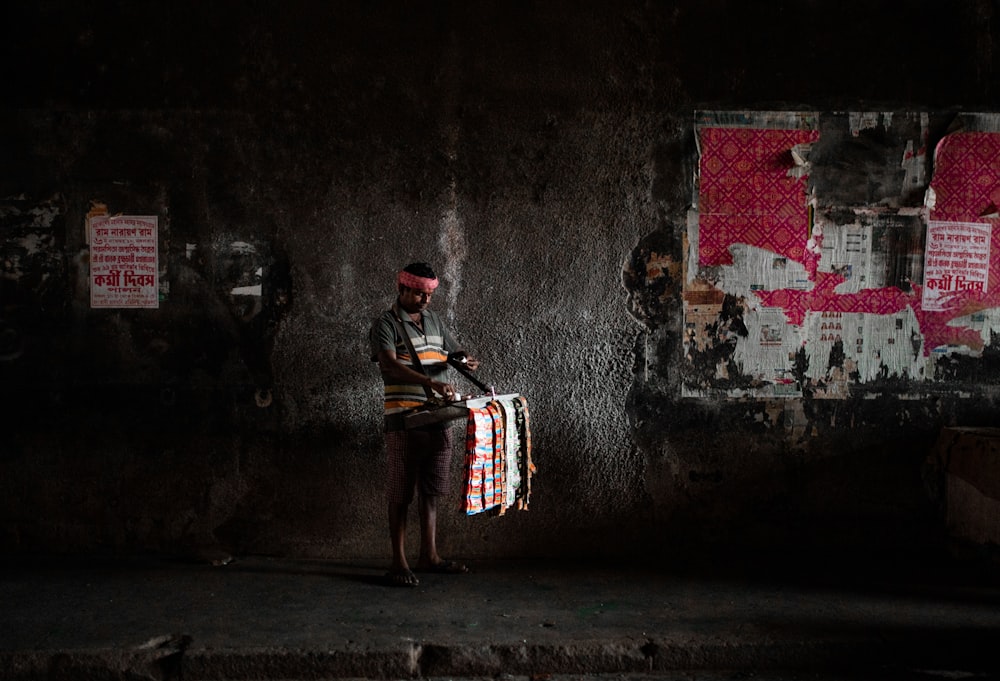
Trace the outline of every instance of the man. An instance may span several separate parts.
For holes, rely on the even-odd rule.
[[[454,574],[468,572],[465,565],[441,558],[436,547],[436,519],[438,500],[447,490],[452,452],[452,435],[449,421],[404,431],[402,421],[403,413],[426,402],[428,394],[450,400],[458,393],[446,379],[448,353],[460,351],[455,341],[436,313],[427,309],[439,281],[428,263],[412,263],[404,268],[397,277],[398,297],[393,306],[374,321],[370,336],[372,360],[378,362],[384,384],[384,431],[388,466],[387,479],[388,514],[393,558],[387,577],[392,585],[416,587],[419,582],[409,566],[405,552],[405,538],[408,509],[416,487],[419,491],[419,509],[421,541],[417,570]],[[478,360],[468,357],[466,366],[471,370],[478,368]],[[411,355],[411,349],[417,354],[417,362]]]

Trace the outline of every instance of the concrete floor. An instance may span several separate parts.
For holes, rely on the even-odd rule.
[[[7,558],[0,576],[0,678],[17,680],[99,678],[144,679],[493,678],[560,681],[564,678],[666,679],[923,678],[939,673],[985,676],[1000,672],[1000,579],[987,567],[947,560],[887,565],[853,561],[749,561],[731,557],[678,566],[540,561],[472,562],[472,572],[462,576],[421,575],[421,586],[411,589],[385,586],[381,561],[343,562],[241,557],[225,567],[153,557],[36,557]]]

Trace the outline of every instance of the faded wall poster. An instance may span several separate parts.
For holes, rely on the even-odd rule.
[[[976,358],[1000,333],[1000,255],[990,246],[1000,233],[1000,117],[983,114],[762,112],[700,112],[694,121],[699,154],[696,193],[688,228],[689,247],[685,258],[683,395],[847,398],[853,388],[941,381],[950,378],[938,361],[956,353]]]
[[[89,226],[91,264],[90,268],[91,308],[158,308],[158,266],[157,231],[158,221],[156,216],[98,216],[90,219]]]
[[[932,221],[928,227],[924,288],[922,302],[923,310],[944,311],[955,305],[949,301],[961,299],[966,291],[988,293],[989,260],[991,241],[991,228],[989,224],[944,222]]]

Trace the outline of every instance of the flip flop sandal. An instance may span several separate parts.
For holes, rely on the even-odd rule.
[[[418,567],[418,571],[427,573],[442,574],[463,574],[469,571],[466,565],[450,560],[445,560],[441,562],[427,567]]]
[[[393,570],[386,573],[385,577],[389,585],[399,587],[405,587],[412,588],[419,585],[419,581],[411,570]]]

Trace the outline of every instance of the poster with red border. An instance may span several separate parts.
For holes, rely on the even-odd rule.
[[[939,311],[957,307],[963,297],[970,292],[982,294],[987,293],[989,275],[992,228],[990,224],[958,222],[931,221],[928,225],[922,309],[926,311]]]
[[[158,216],[95,216],[89,220],[90,252],[90,286],[91,308],[158,308],[158,243],[157,238]]]

